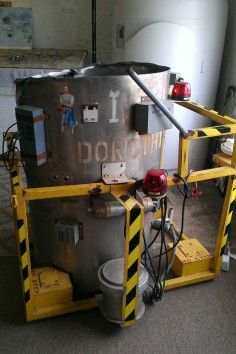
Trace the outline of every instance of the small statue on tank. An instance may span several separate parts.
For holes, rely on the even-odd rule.
[[[60,101],[60,105],[58,109],[62,116],[61,123],[61,128],[62,134],[65,130],[65,126],[71,129],[71,133],[73,136],[74,132],[74,129],[78,124],[76,113],[73,107],[74,105],[74,96],[71,92],[70,86],[67,84],[65,84],[62,89],[62,93],[61,93],[59,101]]]

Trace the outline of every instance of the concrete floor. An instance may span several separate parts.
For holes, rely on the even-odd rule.
[[[0,195],[1,199],[0,216],[0,353],[7,353],[92,353],[154,353],[167,354],[171,353],[184,354],[197,353],[236,354],[236,261],[232,260],[230,273],[223,272],[217,280],[166,292],[162,301],[147,307],[144,317],[133,327],[126,329],[122,329],[106,321],[101,315],[99,309],[43,320],[28,324],[24,323],[21,299],[18,280],[18,271],[11,211],[9,204],[9,192],[8,177],[2,168],[0,168]],[[210,252],[213,252],[222,204],[222,198],[216,190],[213,182],[205,182],[198,185],[203,194],[200,198],[192,198],[187,201],[184,232],[192,236],[196,236]],[[179,223],[181,212],[181,198],[178,191],[174,189],[169,192],[169,200],[173,203],[175,222]],[[233,218],[233,247],[236,236],[236,218]]]

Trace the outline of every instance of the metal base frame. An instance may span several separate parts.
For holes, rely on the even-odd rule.
[[[99,190],[101,194],[110,192],[126,208],[125,248],[124,290],[122,312],[124,326],[129,326],[135,322],[135,312],[137,304],[137,290],[139,275],[143,222],[143,208],[137,201],[128,194],[134,181],[119,185],[107,185],[100,183],[60,186],[41,188],[24,188],[19,172],[17,160],[11,170],[12,196],[11,200],[14,218],[16,239],[20,269],[22,290],[27,321],[35,320],[96,307],[98,305],[95,298],[64,304],[58,304],[45,308],[36,309],[32,287],[32,278],[27,217],[26,210],[26,202],[35,200],[88,195],[95,191]],[[234,118],[223,116],[214,111],[192,102],[177,102],[182,106],[198,113],[221,125],[212,127],[194,130],[191,135],[187,136],[180,135],[179,144],[178,174],[188,182],[196,182],[228,176],[228,184],[215,246],[215,250],[211,267],[208,271],[201,272],[191,275],[174,278],[166,281],[165,290],[168,290],[213,279],[218,276],[221,268],[222,257],[228,237],[229,230],[232,219],[234,203],[236,198],[236,143],[235,143],[231,160],[220,158],[220,167],[189,173],[189,144],[193,140],[236,134],[236,126]],[[177,181],[175,177],[168,176],[168,186],[182,184],[181,180]],[[11,132],[6,138],[11,141]]]

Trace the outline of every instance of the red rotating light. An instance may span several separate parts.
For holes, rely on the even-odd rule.
[[[145,194],[156,197],[161,197],[165,195],[166,194],[167,186],[167,173],[165,170],[157,168],[153,168],[148,170],[145,176],[143,184],[143,190]]]
[[[174,84],[172,92],[172,98],[178,100],[189,100],[191,95],[191,88],[189,83],[188,82],[184,82],[183,78],[181,78]]]

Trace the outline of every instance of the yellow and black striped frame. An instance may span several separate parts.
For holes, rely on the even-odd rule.
[[[127,193],[121,195],[113,193],[114,196],[126,210],[125,235],[124,280],[123,284],[124,288],[122,306],[122,314],[123,326],[128,326],[134,323],[136,319],[136,311],[138,299],[138,290],[140,267],[140,261],[142,246],[143,218],[144,213],[143,206],[137,202],[138,201]]]
[[[125,207],[126,211],[125,245],[124,291],[122,309],[123,326],[128,326],[135,323],[135,313],[137,306],[138,294],[137,290],[139,275],[142,240],[143,218],[143,207],[133,198],[129,195],[129,191],[134,181],[120,185],[106,185],[102,183],[98,183],[37,188],[24,188],[18,169],[18,160],[11,169],[12,203],[15,226],[16,240],[20,267],[22,290],[27,321],[35,320],[96,307],[97,303],[95,298],[91,298],[81,301],[76,301],[66,304],[56,304],[50,307],[38,309],[35,305],[32,290],[32,283],[31,266],[26,207],[26,202],[35,200],[88,195],[99,188],[101,194],[110,193]],[[165,286],[165,290],[171,289],[210,280],[218,276],[221,268],[222,256],[227,240],[233,213],[233,208],[236,196],[236,142],[234,145],[233,154],[231,159],[215,155],[213,159],[217,162],[218,167],[211,169],[193,172],[189,175],[189,145],[192,140],[222,136],[231,134],[235,136],[236,132],[235,119],[221,115],[214,111],[192,102],[177,102],[182,106],[212,120],[219,125],[200,129],[193,130],[192,135],[187,137],[180,136],[179,145],[178,174],[183,178],[187,178],[188,182],[196,182],[223,177],[229,177],[220,223],[215,246],[215,251],[211,267],[208,271],[201,272],[188,276],[183,276],[167,280]],[[182,184],[181,180],[177,182],[173,176],[168,176],[168,186],[172,186],[177,183]],[[11,137],[11,132],[7,137],[9,143]]]

